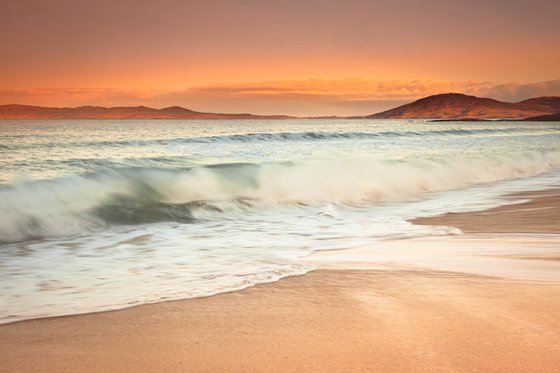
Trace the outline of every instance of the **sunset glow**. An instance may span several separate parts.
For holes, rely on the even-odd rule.
[[[438,1],[269,1],[120,1],[75,2],[65,1],[28,1],[5,3],[0,6],[0,43],[3,49],[0,64],[0,104],[15,103],[55,106],[98,105],[145,105],[159,107],[178,105],[201,111],[228,112],[253,112],[258,114],[339,115],[366,114],[430,94],[452,91],[486,95],[500,99],[517,100],[537,95],[560,94],[560,27],[556,18],[560,7],[557,1],[540,0],[535,2],[513,1],[504,6],[500,1],[474,1],[462,3]]]
[[[136,372],[338,372],[455,372],[560,373],[560,21],[560,0],[0,0],[0,372]]]

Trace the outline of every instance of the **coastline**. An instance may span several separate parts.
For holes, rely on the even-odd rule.
[[[482,211],[459,213],[449,213],[432,217],[411,219],[410,223],[422,225],[435,225],[450,226],[458,228],[465,233],[477,234],[482,233],[560,233],[560,188],[514,193],[503,197],[517,203],[500,206]]]
[[[8,372],[109,371],[125,372],[142,371],[314,371],[457,372],[478,371],[491,372],[560,371],[560,318],[556,316],[560,305],[560,282],[523,281],[455,272],[408,268],[390,270],[318,270],[304,276],[290,277],[274,283],[258,285],[244,290],[210,297],[145,305],[122,310],[24,321],[0,326],[0,356],[0,370]],[[413,220],[415,224],[446,225],[456,226],[468,233],[559,233],[556,211],[560,208],[560,189],[522,193],[510,197],[532,200],[489,210]]]

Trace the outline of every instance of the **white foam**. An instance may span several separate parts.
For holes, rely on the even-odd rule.
[[[150,203],[182,204],[202,201],[222,208],[247,208],[247,201],[253,206],[303,205],[316,206],[331,204],[354,206],[386,202],[409,201],[419,199],[427,193],[463,188],[468,186],[533,176],[560,169],[560,152],[531,152],[511,156],[466,157],[451,159],[419,159],[395,161],[382,161],[365,158],[350,158],[255,165],[245,164],[221,165],[217,167],[201,167],[183,171],[172,171],[160,169],[144,169],[114,170],[87,176],[75,175],[49,181],[27,182],[0,191],[0,242],[13,242],[36,236],[51,237],[90,232],[109,224],[94,212],[106,205],[117,205],[126,202],[126,208],[151,209]],[[198,208],[191,212],[196,216]],[[207,210],[201,213],[207,216]]]
[[[475,235],[421,238],[393,241],[381,241],[369,246],[334,252],[317,252],[304,261],[321,269],[366,269],[380,271],[411,270],[424,271],[439,271],[497,277],[519,280],[560,282],[560,250],[558,245],[560,235],[556,234],[507,234]]]

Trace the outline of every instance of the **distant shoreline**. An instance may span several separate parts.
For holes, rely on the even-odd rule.
[[[210,119],[215,120],[254,119],[263,120],[270,119],[274,120],[289,119],[422,119],[434,121],[485,121],[500,118],[507,120],[548,121],[560,121],[560,96],[531,98],[517,103],[507,103],[488,98],[482,98],[456,93],[446,93],[426,97],[415,101],[380,113],[362,116],[311,116],[307,117],[284,115],[261,115],[246,113],[239,114],[198,112],[179,106],[173,106],[157,109],[144,106],[111,107],[95,106],[65,107],[48,107],[16,104],[0,105],[0,119],[25,120],[40,119],[72,120],[83,119],[178,119],[201,120]]]

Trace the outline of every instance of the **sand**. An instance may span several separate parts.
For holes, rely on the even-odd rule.
[[[452,226],[459,228],[466,233],[541,233],[560,232],[560,188],[541,191],[517,193],[504,197],[514,202],[525,201],[524,202],[507,205],[479,212],[465,213],[453,213],[427,218],[422,218],[411,220],[415,224]]]
[[[27,321],[0,326],[0,372],[136,372],[140,371],[191,372],[298,372],[302,371],[441,372],[560,372],[560,282],[524,281],[446,271],[411,269],[390,270],[319,270],[312,273],[213,297],[146,305],[119,311]],[[539,194],[534,202],[479,213],[461,214],[462,229],[474,232],[481,231],[528,231],[527,225],[539,226],[530,232],[558,233],[557,211],[560,201],[558,190]],[[450,223],[448,217],[432,218],[429,224]]]

